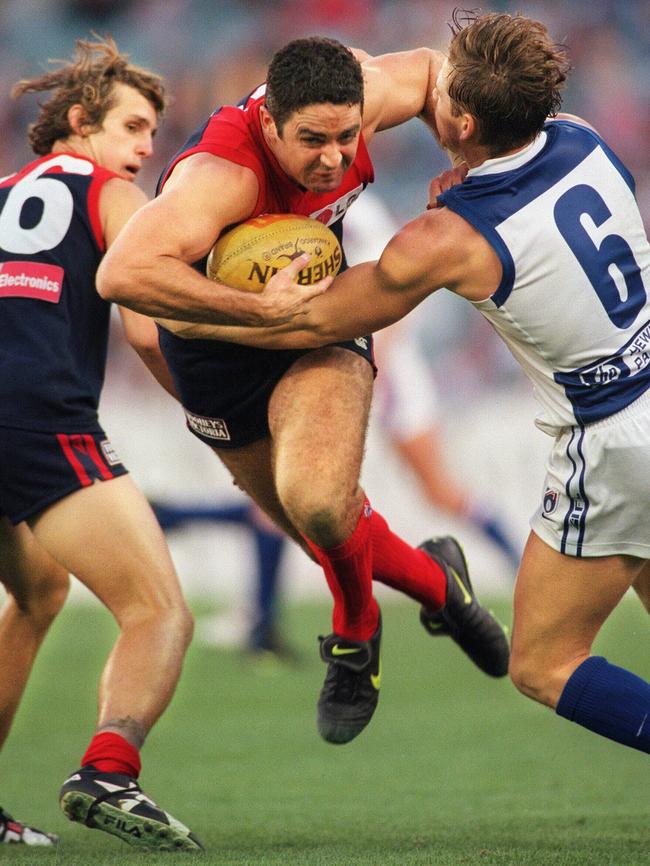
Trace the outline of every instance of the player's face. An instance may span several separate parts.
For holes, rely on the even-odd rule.
[[[128,180],[134,180],[144,161],[153,153],[153,140],[157,127],[157,115],[152,103],[137,90],[129,86],[117,83],[114,88],[113,94],[115,103],[105,116],[101,129],[87,136],[93,159],[99,164]]]
[[[435,134],[442,147],[455,154],[458,149],[460,128],[459,117],[453,115],[452,106],[448,91],[448,78],[450,71],[449,61],[445,60],[440,70],[433,93],[435,104]]]
[[[362,124],[360,105],[336,105],[324,103],[311,105],[294,112],[284,124],[281,137],[277,135],[275,125],[268,115],[268,125],[265,129],[270,146],[281,167],[292,179],[311,192],[321,193],[335,190],[341,184],[345,173],[355,158]]]

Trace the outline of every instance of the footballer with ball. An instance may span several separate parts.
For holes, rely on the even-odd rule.
[[[484,672],[498,678],[506,675],[510,650],[503,628],[475,599],[460,545],[450,537],[431,539],[415,549],[392,533],[383,517],[373,510],[359,482],[375,370],[371,335],[311,350],[274,351],[178,335],[162,327],[161,345],[182,401],[190,431],[215,450],[239,486],[322,567],[334,601],[332,633],[321,641],[320,654],[329,667],[318,705],[318,729],[325,741],[346,744],[364,729],[376,708],[381,676],[380,653],[381,615],[371,587],[374,579],[398,590],[419,603],[421,623],[431,634],[449,634]],[[341,241],[344,212],[375,177],[367,146],[376,133],[417,117],[433,123],[433,90],[444,55],[424,48],[372,58],[325,37],[295,39],[273,55],[266,82],[236,106],[220,107],[178,152],[161,178],[158,197],[138,213],[104,259],[97,285],[102,296],[153,316],[198,322],[233,323],[275,322],[300,310],[304,300],[326,289],[330,276],[303,289],[294,280],[309,259],[300,255],[272,278],[262,294],[238,291],[205,276],[206,258],[218,237],[234,226],[267,214],[294,214],[327,224]]]

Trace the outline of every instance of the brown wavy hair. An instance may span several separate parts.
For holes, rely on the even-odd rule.
[[[453,34],[448,53],[450,68],[448,91],[456,117],[464,111],[474,116],[479,125],[479,144],[487,148],[492,156],[525,144],[540,132],[547,117],[556,115],[562,102],[561,93],[571,68],[563,46],[552,42],[545,26],[540,22],[518,15],[491,13],[479,16],[473,11],[455,9],[450,27]]]
[[[107,113],[115,104],[114,85],[118,83],[125,84],[139,91],[151,104],[160,117],[168,104],[162,78],[149,70],[130,64],[128,55],[120,53],[113,38],[107,37],[94,42],[77,39],[75,45],[75,53],[72,61],[49,61],[61,67],[47,72],[39,77],[18,81],[12,90],[12,97],[16,98],[28,93],[54,91],[47,101],[39,103],[40,112],[37,121],[28,128],[28,140],[34,152],[39,155],[49,154],[56,140],[68,138],[73,132],[67,118],[68,109],[75,104],[81,105],[85,114],[87,124],[95,131],[99,130]]]

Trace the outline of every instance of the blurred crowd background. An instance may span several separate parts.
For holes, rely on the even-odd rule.
[[[454,3],[445,0],[153,0],[0,0],[0,175],[6,175],[30,159],[25,130],[36,114],[36,98],[9,99],[13,82],[39,73],[50,59],[69,57],[76,38],[110,34],[133,61],[164,74],[173,101],[156,139],[156,154],[147,164],[138,181],[151,195],[162,166],[217,105],[238,101],[264,79],[266,67],[274,51],[295,36],[329,35],[374,54],[425,45],[445,50]],[[538,502],[543,478],[543,456],[550,442],[532,426],[535,409],[528,385],[488,326],[471,307],[439,292],[410,317],[401,337],[419,348],[431,374],[429,391],[435,404],[435,422],[452,474],[502,515],[515,545],[524,546],[528,517]],[[481,5],[483,11],[519,12],[543,20],[555,40],[566,44],[575,69],[566,92],[564,110],[581,115],[599,129],[636,177],[638,197],[646,223],[650,224],[650,3],[646,0],[538,0],[534,2],[494,2]],[[181,409],[156,385],[115,331],[101,419],[138,483],[151,498],[189,502],[237,499],[238,494],[213,455],[185,431]],[[410,474],[389,449],[379,426],[373,422],[363,480],[371,499],[413,544],[427,534],[457,530],[468,550],[477,582],[510,589],[513,570],[467,526],[460,527],[425,500]],[[353,260],[372,258],[395,226],[417,214],[426,205],[428,180],[448,165],[427,129],[416,120],[376,137],[371,149],[377,176],[374,207],[385,218],[370,240],[361,233],[355,239]],[[170,538],[179,571],[190,590],[236,595],[250,578],[250,538],[241,528],[201,525]],[[318,570],[293,548],[284,566],[288,591],[307,593],[324,589]],[[360,223],[371,226],[370,210]]]
[[[142,181],[152,190],[160,168],[175,151],[180,143],[216,105],[237,101],[264,79],[265,68],[274,51],[292,37],[316,34],[329,35],[375,54],[423,45],[445,49],[449,34],[447,23],[456,4],[447,0],[223,0],[2,0],[0,7],[0,38],[4,47],[0,57],[0,172],[9,172],[27,155],[24,130],[34,111],[28,97],[15,104],[7,97],[12,84],[20,77],[35,74],[49,58],[67,57],[74,37],[110,33],[133,60],[165,74],[174,102],[159,136],[157,156],[150,162]],[[543,20],[555,40],[567,44],[575,69],[566,95],[565,110],[580,114],[606,134],[612,146],[636,176],[644,213],[650,216],[650,4],[645,0],[572,0],[538,0],[534,2],[495,2],[482,4],[482,10],[518,12]],[[377,190],[388,198],[398,218],[408,218],[424,204],[428,179],[446,164],[423,127],[415,121],[377,141],[372,152],[378,169]]]

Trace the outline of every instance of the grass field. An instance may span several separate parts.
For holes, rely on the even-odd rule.
[[[289,608],[286,617],[288,630],[305,659],[300,667],[246,666],[237,655],[193,645],[180,686],[171,707],[151,735],[143,753],[145,790],[196,831],[208,848],[200,863],[254,866],[445,866],[449,864],[523,866],[639,866],[650,863],[650,767],[647,756],[597,738],[519,696],[508,682],[487,679],[446,639],[430,639],[418,625],[414,606],[384,604],[384,677],[380,705],[371,726],[353,743],[338,748],[320,741],[315,728],[315,703],[325,669],[317,658],[316,633],[329,630],[327,610],[319,605]],[[94,725],[95,681],[116,630],[108,616],[92,606],[67,607],[49,637],[2,759],[1,803],[16,815],[61,834],[58,851],[1,847],[0,858],[12,863],[72,866],[157,866],[173,859],[199,863],[193,855],[146,854],[104,834],[69,823],[58,810],[56,795],[62,779],[76,766]],[[648,619],[637,602],[626,600],[607,625],[595,649],[650,679]],[[509,621],[508,608],[494,605],[504,621]]]

